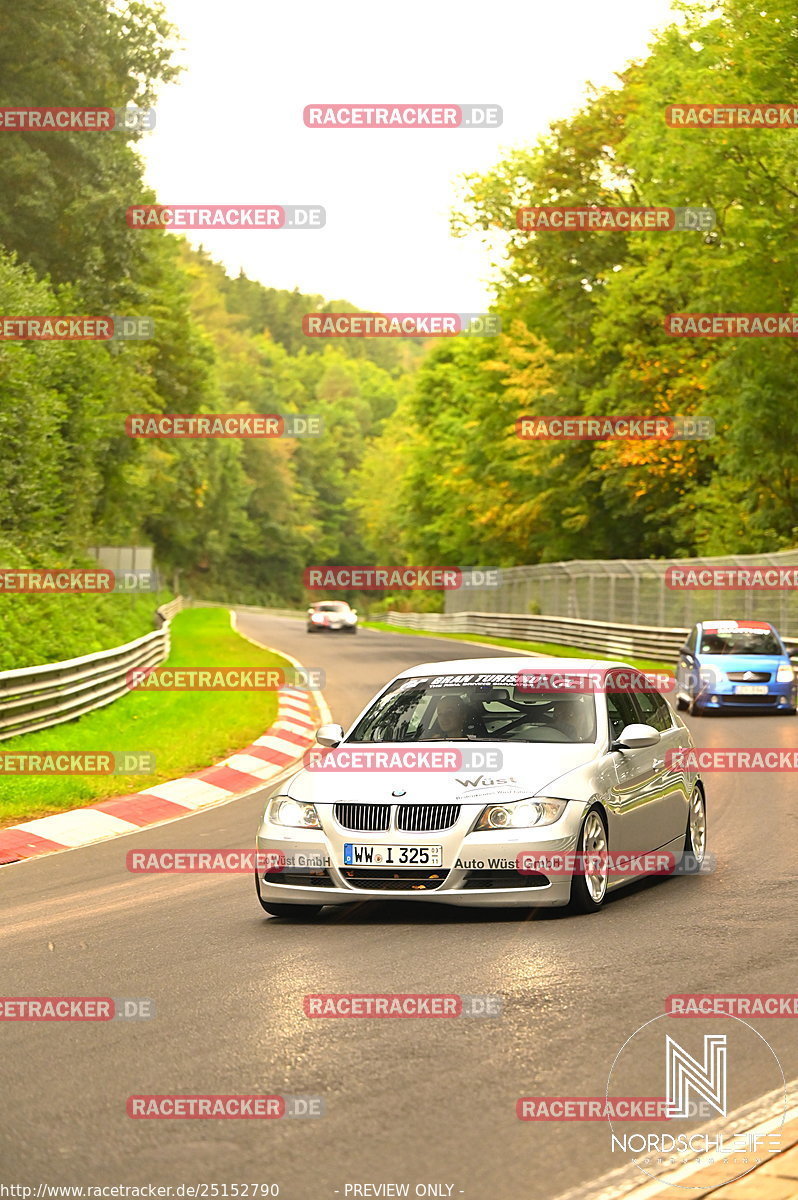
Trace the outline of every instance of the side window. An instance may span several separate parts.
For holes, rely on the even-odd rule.
[[[664,732],[674,727],[673,713],[671,708],[666,699],[659,693],[653,693],[659,714],[661,724],[655,725],[656,728]]]
[[[672,722],[670,709],[664,698],[657,692],[641,692],[636,695],[636,702],[641,714],[642,721],[661,732],[668,730],[672,727]]]
[[[619,738],[622,731],[627,725],[639,722],[639,717],[634,705],[632,698],[629,694],[619,691],[613,691],[614,681],[613,676],[607,675],[605,683],[611,742]]]

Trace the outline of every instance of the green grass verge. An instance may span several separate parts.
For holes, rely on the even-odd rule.
[[[209,766],[246,746],[265,731],[277,716],[276,692],[157,692],[134,691],[116,702],[74,722],[0,742],[0,754],[42,751],[150,751],[155,755],[156,771],[145,775],[0,776],[0,826],[134,792]],[[232,630],[227,610],[191,609],[178,614],[171,625],[170,668],[258,667],[268,669],[290,669],[290,664],[280,656],[258,648]]]
[[[167,590],[161,593],[77,594],[0,594],[0,671],[54,662],[90,654],[121,645],[140,637],[154,628],[155,608],[173,598]]]
[[[532,642],[475,634],[440,633],[400,627],[377,621],[360,621],[362,627],[386,632],[473,642],[510,649],[518,649],[549,656],[612,661],[618,661],[618,656],[602,654],[553,643]],[[644,671],[674,671],[674,664],[656,660],[627,657],[622,660]]]

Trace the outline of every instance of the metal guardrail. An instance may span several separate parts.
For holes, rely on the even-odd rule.
[[[675,661],[679,650],[685,643],[689,630],[685,628],[660,628],[648,626],[614,624],[553,616],[527,616],[522,614],[463,612],[438,614],[389,611],[387,620],[390,625],[433,632],[482,635],[534,642],[548,642],[622,658],[633,657]],[[798,650],[798,642],[786,641],[789,650]]]
[[[170,647],[169,621],[185,604],[180,596],[157,610],[160,628],[122,646],[62,662],[0,672],[0,741],[67,722],[115,701],[128,692],[127,673],[134,668],[152,668],[167,659]],[[444,614],[390,612],[386,615],[389,625],[432,632],[475,634],[536,642],[551,642],[621,658],[632,657],[674,660],[687,635],[687,629],[612,624],[562,617],[515,614],[463,612]],[[798,654],[798,642],[789,642],[787,647]],[[264,611],[250,606],[242,606],[248,611]]]
[[[161,628],[121,646],[61,662],[0,672],[0,741],[72,720],[115,701],[128,692],[127,673],[134,668],[153,668],[168,658],[170,646],[169,622],[183,604],[179,597],[155,611]]]
[[[169,621],[186,606],[186,601],[180,595],[173,600],[159,607],[156,611],[156,619],[158,623],[158,628],[161,628],[165,623]]]
[[[656,659],[674,658],[686,639],[688,630],[680,628],[661,629],[656,627],[613,624],[555,616],[527,616],[522,614],[465,612],[439,614],[421,613],[402,613],[391,611],[388,615],[388,624],[427,631],[466,634],[471,633],[535,642],[548,642],[620,657],[632,656]]]
[[[667,568],[735,567],[746,568],[767,567],[783,568],[798,567],[798,547],[771,553],[663,560],[647,559],[582,560],[500,568],[492,586],[485,586],[485,571],[463,570],[462,586],[445,592],[445,612],[450,615],[458,611],[504,614],[508,613],[557,615],[583,621],[622,623],[660,629],[690,627],[699,620],[740,616],[772,622],[783,635],[798,639],[798,588],[702,589],[675,588],[668,585]]]

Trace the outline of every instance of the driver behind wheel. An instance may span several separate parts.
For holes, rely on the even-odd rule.
[[[432,739],[450,740],[466,738],[473,739],[479,736],[485,736],[484,724],[481,719],[461,697],[456,695],[444,695],[438,700],[435,715],[428,729],[426,737]]]
[[[552,726],[566,735],[569,741],[581,743],[588,734],[588,727],[592,722],[592,716],[585,702],[587,698],[579,695],[572,695],[560,698],[556,701]]]

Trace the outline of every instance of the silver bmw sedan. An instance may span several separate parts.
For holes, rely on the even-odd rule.
[[[705,786],[688,759],[693,745],[688,729],[649,677],[625,663],[562,658],[506,657],[420,664],[391,679],[346,731],[336,725],[321,726],[301,768],[269,800],[258,831],[257,893],[263,909],[275,916],[308,918],[327,906],[371,899],[415,900],[467,906],[567,906],[581,914],[599,911],[608,893],[644,875],[696,872],[702,868],[706,847]]]

